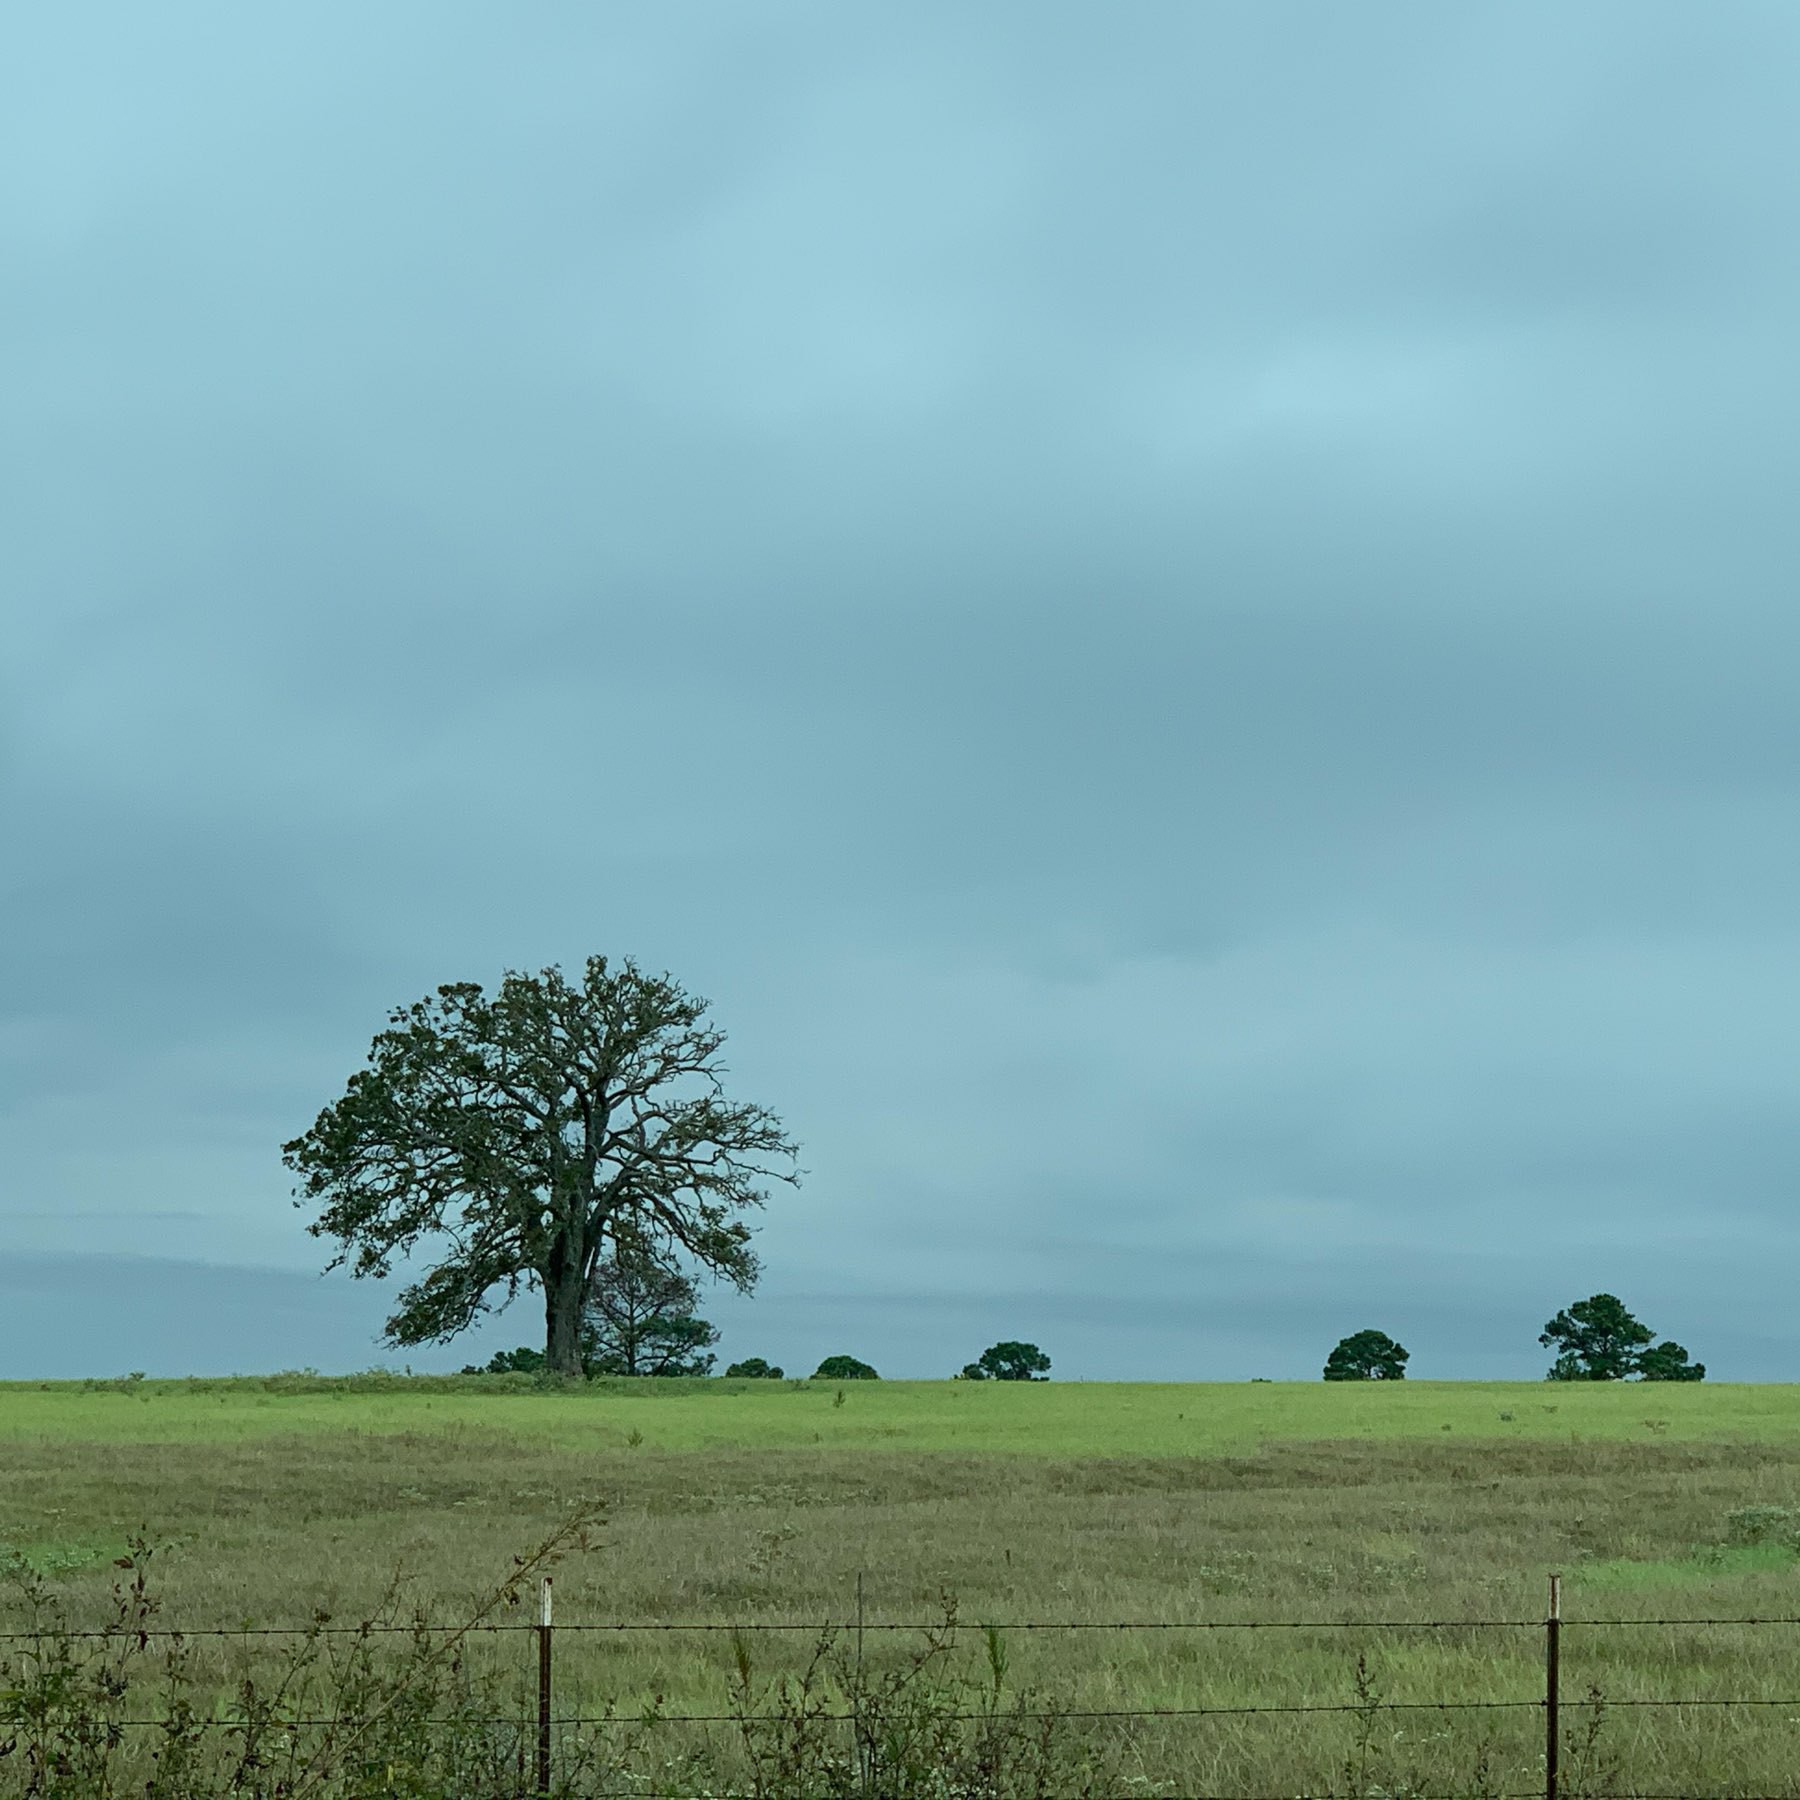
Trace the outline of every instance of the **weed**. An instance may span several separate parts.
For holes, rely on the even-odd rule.
[[[1075,1742],[1065,1715],[1031,1690],[1009,1691],[1007,1650],[997,1629],[984,1629],[985,1674],[974,1677],[959,1666],[957,1605],[946,1595],[938,1622],[923,1632],[922,1643],[877,1667],[829,1626],[819,1634],[800,1670],[759,1679],[747,1635],[734,1635],[731,1705],[737,1736],[735,1752],[710,1771],[714,1779],[753,1800],[1046,1800],[1049,1795],[1088,1795],[1105,1783],[1107,1758],[1099,1746]]]
[[[1770,1503],[1737,1507],[1726,1514],[1727,1540],[1735,1544],[1755,1544],[1774,1543],[1800,1548],[1800,1510]]]
[[[1411,1736],[1405,1726],[1394,1723],[1395,1716],[1369,1669],[1366,1653],[1359,1653],[1354,1669],[1351,1742],[1331,1791],[1352,1800],[1405,1800],[1445,1792],[1447,1773],[1456,1793],[1470,1800],[1491,1800],[1504,1791],[1504,1777],[1496,1765],[1496,1744],[1490,1736],[1477,1736],[1471,1744],[1459,1744],[1447,1729]],[[1452,1774],[1445,1766],[1464,1758],[1467,1764]]]
[[[116,1562],[110,1612],[99,1628],[71,1627],[57,1591],[24,1559],[13,1555],[0,1570],[27,1627],[0,1647],[0,1779],[18,1800],[104,1800],[133,1790],[149,1800],[185,1800],[200,1794],[263,1800],[440,1800],[451,1793],[472,1800],[502,1800],[524,1791],[533,1739],[523,1714],[493,1682],[474,1678],[462,1658],[465,1642],[499,1606],[516,1601],[521,1584],[571,1550],[583,1548],[597,1515],[591,1510],[566,1520],[479,1601],[461,1626],[434,1629],[420,1614],[404,1624],[397,1576],[372,1614],[347,1632],[329,1633],[330,1615],[320,1612],[273,1664],[244,1668],[228,1692],[217,1693],[197,1674],[192,1641],[157,1624],[160,1606],[149,1581],[158,1551],[140,1534]],[[592,1772],[593,1745],[574,1744],[553,1793],[573,1795],[573,1778]]]
[[[1588,1794],[1609,1795],[1620,1791],[1621,1781],[1619,1758],[1603,1740],[1606,1735],[1606,1714],[1604,1697],[1598,1685],[1589,1685],[1585,1702],[1586,1717],[1579,1733],[1570,1746],[1562,1791],[1574,1800]]]

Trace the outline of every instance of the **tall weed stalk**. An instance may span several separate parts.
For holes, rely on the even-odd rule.
[[[10,1800],[190,1800],[201,1795],[243,1800],[511,1800],[534,1789],[536,1723],[516,1690],[468,1668],[464,1653],[469,1636],[520,1595],[522,1585],[571,1551],[587,1548],[599,1514],[589,1507],[574,1514],[528,1553],[449,1631],[407,1612],[398,1576],[366,1618],[345,1632],[322,1613],[282,1651],[245,1665],[226,1688],[196,1670],[191,1638],[159,1628],[150,1575],[157,1552],[140,1536],[117,1561],[109,1614],[97,1630],[72,1628],[53,1585],[21,1556],[5,1559],[0,1574],[22,1628],[0,1644],[0,1792]],[[550,1792],[569,1799],[607,1784],[594,1740],[567,1743]]]

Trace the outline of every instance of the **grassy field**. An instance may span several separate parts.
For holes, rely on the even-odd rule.
[[[1225,1385],[640,1383],[553,1394],[512,1378],[261,1381],[0,1386],[0,1537],[46,1574],[57,1606],[89,1625],[104,1618],[114,1556],[138,1529],[165,1547],[154,1565],[166,1623],[234,1629],[364,1617],[398,1568],[410,1602],[449,1622],[575,1506],[605,1507],[593,1548],[557,1568],[559,1619],[655,1626],[713,1620],[804,1625],[744,1638],[753,1691],[804,1662],[821,1622],[853,1616],[859,1579],[869,1623],[930,1621],[951,1594],[965,1626],[1000,1620],[1007,1693],[1036,1692],[1036,1710],[1341,1705],[1363,1698],[1413,1702],[1533,1700],[1541,1695],[1545,1575],[1565,1573],[1564,1693],[1606,1701],[1591,1744],[1586,1706],[1570,1712],[1571,1793],[1799,1794],[1800,1627],[1598,1625],[1586,1621],[1800,1616],[1800,1388],[1686,1385],[1264,1384]],[[1067,1721],[1068,1755],[1104,1764],[1107,1792],[1270,1795],[1541,1792],[1542,1715],[1520,1709]],[[738,1670],[731,1635],[645,1630],[561,1636],[559,1709],[719,1713]],[[523,1637],[482,1638],[471,1660],[523,1691],[536,1667]],[[1244,1620],[1448,1622],[1451,1629],[1211,1629]],[[866,1676],[899,1667],[918,1634],[875,1632],[864,1649]],[[965,1628],[943,1667],[991,1684],[987,1643]],[[239,1658],[271,1654],[269,1639],[199,1643],[222,1685]],[[1672,1696],[1797,1702],[1660,1711],[1620,1703]],[[1208,1629],[1084,1631],[1009,1627],[1134,1622]],[[664,1745],[732,1728],[662,1726]]]
[[[533,1389],[529,1377],[325,1377],[291,1374],[259,1379],[0,1384],[0,1442],[25,1437],[82,1442],[220,1443],[319,1431],[385,1434],[477,1430],[551,1439],[570,1450],[609,1450],[635,1441],[659,1451],[845,1448],[1109,1458],[1235,1455],[1271,1442],[1420,1439],[1457,1434],[1507,1442],[1800,1439],[1800,1390],[1779,1386],[1681,1384],[1349,1383],[1140,1384],[896,1382],[830,1384],[793,1381],[602,1381],[569,1396]]]

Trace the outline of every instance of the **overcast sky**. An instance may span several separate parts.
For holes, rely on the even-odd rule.
[[[447,1349],[392,1353],[375,1342],[392,1290],[320,1274],[278,1150],[339,1092],[391,1008],[447,982],[628,954],[712,999],[739,1094],[776,1108],[803,1144],[808,1182],[765,1215],[761,1293],[711,1304],[727,1356],[860,1354],[891,1375],[944,1375],[999,1337],[1035,1339],[1069,1378],[1311,1377],[1344,1332],[1390,1330],[1420,1376],[1536,1376],[1549,1314],[1604,1287],[1729,1379],[1800,1378],[1800,589],[1800,11],[1789,4],[983,4],[63,4],[14,11],[0,40],[0,843],[0,1375],[454,1366],[543,1333],[529,1303]]]

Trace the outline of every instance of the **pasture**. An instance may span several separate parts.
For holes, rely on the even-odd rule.
[[[727,1714],[733,1681],[768,1700],[776,1677],[803,1667],[823,1621],[851,1621],[860,1582],[866,1624],[932,1622],[951,1596],[963,1627],[939,1670],[1031,1697],[1035,1712],[1365,1704],[1360,1714],[1257,1713],[1064,1721],[1057,1752],[1119,1794],[1504,1793],[1542,1791],[1542,1713],[1531,1707],[1380,1713],[1369,1702],[1535,1701],[1542,1696],[1545,1573],[1564,1573],[1567,1793],[1799,1793],[1790,1750],[1800,1705],[1632,1707],[1628,1701],[1679,1696],[1695,1702],[1800,1700],[1800,1626],[1672,1628],[1583,1621],[1800,1616],[1800,1389],[1719,1385],[1339,1384],[598,1383],[578,1392],[538,1391],[522,1378],[290,1377],[0,1386],[0,1538],[38,1570],[71,1623],[99,1624],[117,1576],[110,1561],[138,1531],[151,1540],[163,1624],[231,1630],[370,1616],[398,1571],[405,1606],[452,1624],[574,1507],[604,1509],[590,1548],[555,1569],[559,1621],[657,1626],[706,1622],[801,1625],[795,1632],[558,1631],[558,1712]],[[471,1665],[523,1694],[534,1674],[527,1638],[500,1633],[472,1645]],[[665,1782],[700,1737],[733,1738],[725,1724],[652,1728],[641,1744]],[[245,1657],[272,1655],[273,1639],[195,1640],[223,1692]],[[919,1634],[870,1631],[862,1668],[900,1668]],[[999,1621],[1002,1674],[973,1626]],[[1219,1629],[1240,1621],[1312,1621],[1305,1629]],[[1393,1622],[1371,1633],[1327,1629],[1343,1619]],[[1133,1623],[1203,1629],[1061,1629]],[[494,1616],[522,1623],[529,1599]]]

